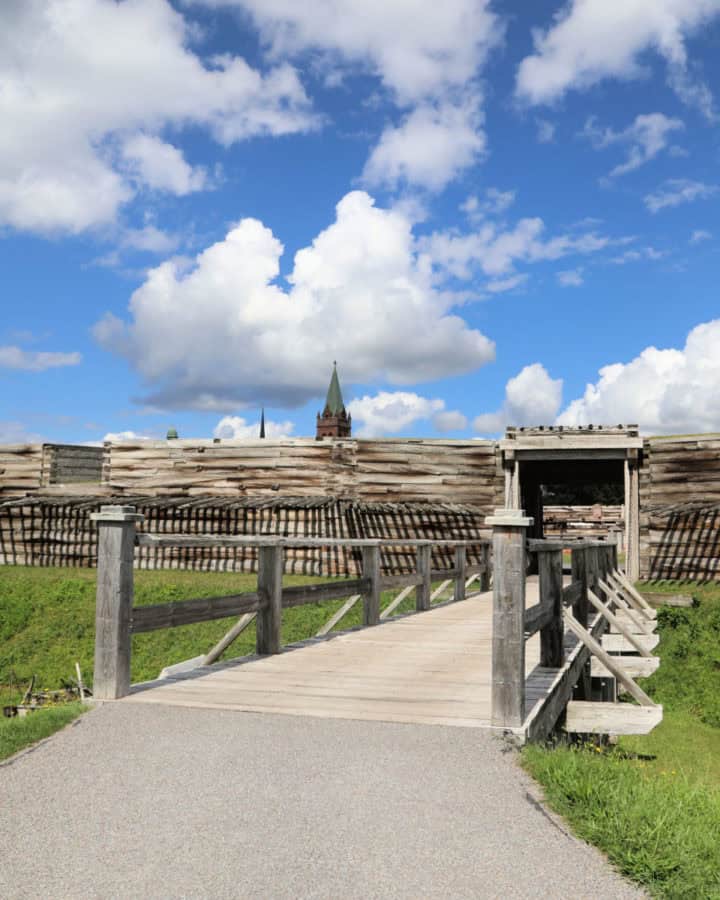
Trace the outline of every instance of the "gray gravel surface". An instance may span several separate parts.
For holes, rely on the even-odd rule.
[[[265,715],[114,703],[91,711],[66,730],[0,768],[0,898],[370,898],[631,898],[645,896],[617,876],[598,852],[572,837],[532,797],[532,783],[497,739],[482,730]]]

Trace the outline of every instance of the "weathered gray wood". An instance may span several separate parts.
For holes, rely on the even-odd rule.
[[[647,611],[652,612],[652,609],[647,601],[642,596],[638,590],[634,586],[628,576],[617,568],[612,574],[612,577],[616,579],[626,590],[628,595],[633,597],[637,600],[641,607],[645,608]]]
[[[595,608],[610,624],[614,626],[618,633],[623,634],[627,639],[629,644],[642,656],[649,656],[650,654],[636,638],[625,625],[612,611],[609,604],[603,604],[597,596],[591,591],[588,592],[589,601]]]
[[[589,604],[587,596],[588,589],[594,586],[594,561],[592,556],[594,549],[591,542],[586,542],[584,546],[572,548],[571,555],[571,563],[572,583],[580,583],[581,589],[580,594],[572,605],[572,612],[574,617],[585,629],[588,625],[589,617]],[[591,695],[591,682],[589,658],[588,658],[575,688],[575,695],[581,699],[589,699]]]
[[[414,574],[388,575],[381,576],[380,583],[381,591],[393,590],[399,588],[409,587],[414,588],[421,580],[418,575]]]
[[[612,653],[635,653],[635,648],[628,641],[624,635],[615,633],[617,634],[605,634],[602,638],[602,645],[605,650]],[[634,635],[637,642],[646,650],[652,650],[656,648],[661,638],[656,634],[649,635]]]
[[[262,607],[259,611],[256,624],[256,650],[258,654],[265,655],[280,653],[281,644],[282,602],[283,548],[278,546],[265,546],[258,549],[258,593]]]
[[[617,664],[620,665],[627,674],[634,679],[648,677],[654,673],[658,668],[660,664],[660,658],[656,656],[637,656],[626,655],[612,657]],[[603,678],[614,677],[599,660],[594,657],[591,660],[591,674],[593,678],[598,677]]]
[[[656,623],[656,616],[652,617],[643,610],[638,610],[635,604],[629,604],[624,593],[613,582],[611,574],[607,574],[607,583],[600,578],[599,585],[604,592],[607,598],[617,606],[619,614],[630,621],[638,628],[654,628]]]
[[[637,617],[638,622],[648,622],[657,620],[657,613],[653,610],[648,610],[645,604],[641,604],[633,594],[625,588],[612,572],[607,575],[608,584],[612,588],[614,595],[627,610]]]
[[[377,545],[362,547],[362,564],[363,578],[367,586],[365,590],[361,592],[363,599],[363,625],[368,626],[377,625],[380,620],[380,596],[381,592],[380,581],[380,547]]]
[[[589,734],[609,734],[618,735],[647,734],[661,722],[663,717],[663,706],[637,706],[627,703],[613,703],[570,701],[567,706],[565,729],[568,733]]]
[[[481,573],[479,581],[480,592],[486,592],[490,590],[491,584],[491,573],[492,569],[491,562],[491,548],[489,543],[482,544],[481,554],[483,569]]]
[[[628,459],[625,463],[625,499],[626,521],[626,570],[631,581],[636,581],[640,575],[639,548],[640,528],[639,517],[639,477],[637,461]]]
[[[130,687],[130,669],[131,647],[130,619],[134,593],[133,566],[136,523],[144,519],[135,512],[134,507],[107,506],[91,517],[98,523],[98,548],[93,695],[97,700],[117,699],[126,695]]]
[[[530,607],[525,610],[525,621],[524,628],[526,637],[530,637],[541,629],[549,625],[553,617],[553,607],[539,603]]]
[[[447,589],[452,583],[452,579],[446,579],[433,591],[430,598],[431,602],[439,598]]]
[[[257,613],[245,613],[238,621],[216,644],[202,659],[202,666],[208,666],[216,662],[225,651],[250,624],[255,620]]]
[[[538,552],[540,604],[550,608],[551,616],[549,622],[541,627],[540,636],[541,647],[540,656],[540,665],[544,667],[562,667],[564,655],[563,644],[564,631],[563,620],[563,574],[562,549]]]
[[[562,592],[563,602],[564,605],[574,606],[580,598],[580,595],[582,591],[582,584],[579,582],[574,582],[563,588]]]
[[[636,684],[632,678],[625,673],[621,666],[603,648],[584,627],[580,624],[567,609],[564,614],[567,626],[603,664],[626,689],[641,705],[650,706],[656,705],[646,693]]]
[[[218,619],[258,611],[261,605],[260,593],[249,592],[241,594],[203,598],[157,604],[131,608],[130,628],[132,633],[141,633]]]
[[[455,579],[453,595],[454,602],[459,602],[465,599],[466,595],[465,582],[467,576],[466,573],[467,560],[466,555],[466,549],[464,545],[458,545],[455,549]]]
[[[343,617],[353,608],[357,601],[361,599],[361,594],[356,594],[348,599],[342,606],[318,631],[316,636],[320,637],[328,634]]]
[[[431,546],[420,546],[416,552],[416,563],[417,575],[421,579],[416,588],[416,611],[424,611],[430,609],[431,603]]]
[[[670,595],[657,592],[642,591],[643,598],[653,607],[658,608],[662,606],[679,607],[689,608],[694,606],[694,599],[691,595],[679,594]]]
[[[410,594],[415,589],[415,585],[409,585],[399,592],[399,594],[390,602],[386,608],[381,611],[380,616],[380,620],[386,620],[394,611]]]
[[[353,579],[288,587],[283,590],[282,607],[287,608],[328,600],[337,599],[360,592],[361,593],[367,589],[368,585],[364,578]]]
[[[512,521],[510,516],[497,515],[487,521],[493,525],[493,549],[494,571],[493,608],[492,681],[492,725],[498,727],[521,727],[525,713],[525,638],[524,629],[525,607],[525,548],[526,526],[531,520],[517,516],[517,525],[500,523]]]

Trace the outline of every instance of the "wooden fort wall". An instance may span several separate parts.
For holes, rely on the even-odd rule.
[[[544,536],[548,538],[575,539],[593,539],[602,537],[611,532],[622,531],[624,519],[624,508],[620,505],[609,505],[595,504],[593,505],[547,505],[543,507]]]
[[[640,559],[642,576],[652,579],[691,580],[720,580],[720,434],[683,437],[651,438],[645,441],[643,450],[644,462],[640,472]]]
[[[103,448],[79,445],[39,443],[30,444],[0,445],[0,499],[32,493],[54,485],[99,484],[102,476]]]

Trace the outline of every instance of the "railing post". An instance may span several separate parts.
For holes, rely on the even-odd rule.
[[[589,548],[581,546],[571,549],[571,574],[572,582],[580,582],[581,586],[581,591],[580,596],[573,605],[573,614],[575,618],[586,629],[588,621],[589,604],[587,596],[587,591],[589,586],[588,575],[588,556]]]
[[[466,596],[466,590],[465,586],[467,562],[466,548],[464,544],[460,544],[455,547],[454,562],[454,567],[457,571],[454,584],[453,599],[455,603],[464,600]]]
[[[367,590],[363,595],[363,622],[364,626],[377,625],[380,620],[380,544],[362,547],[362,576],[370,582]]]
[[[102,506],[100,512],[92,514],[90,518],[98,524],[98,544],[93,695],[96,700],[118,699],[128,694],[130,686],[130,669],[131,647],[130,619],[134,593],[133,563],[136,525],[145,519],[133,506]]]
[[[282,545],[278,544],[265,545],[258,547],[258,593],[262,606],[257,615],[256,624],[256,652],[260,655],[279,654],[281,646],[283,558],[284,553]]]
[[[416,556],[417,564],[416,566],[418,578],[422,578],[422,582],[416,586],[416,611],[425,611],[431,608],[431,545],[429,544],[421,544],[417,547]]]
[[[538,557],[540,603],[544,606],[551,606],[553,614],[551,622],[540,630],[540,666],[554,668],[562,667],[564,660],[563,640],[564,636],[563,602],[562,595],[563,586],[562,557],[562,550],[539,550]]]
[[[523,724],[525,713],[525,638],[524,634],[525,598],[526,529],[534,520],[523,515],[521,510],[496,510],[495,515],[486,519],[486,524],[493,526],[493,554],[494,564],[492,666],[492,725],[500,727],[518,727]]]
[[[491,574],[491,562],[490,543],[486,542],[481,545],[481,563],[484,567],[479,578],[479,588],[481,592],[486,592],[490,590]]]

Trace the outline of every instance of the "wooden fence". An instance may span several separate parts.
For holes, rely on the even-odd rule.
[[[398,598],[416,589],[416,611],[425,611],[445,587],[452,585],[454,601],[463,601],[469,581],[479,578],[481,590],[488,590],[491,566],[488,541],[357,540],[323,540],[227,535],[171,535],[136,532],[143,518],[132,506],[106,506],[92,516],[98,527],[98,560],[95,661],[93,690],[95,699],[116,699],[129,693],[132,634],[233,616],[256,617],[256,650],[259,655],[280,652],[282,610],[303,604],[346,597],[362,599],[364,626],[374,626],[401,602],[397,598],[381,613],[380,598],[383,591],[401,588]],[[240,594],[134,607],[133,579],[136,548],[169,547],[178,548],[252,546],[258,554],[257,590]],[[283,588],[284,553],[296,547],[329,545],[349,546],[361,554],[361,566],[358,578]],[[382,566],[382,550],[388,546],[413,551],[416,562],[413,573],[387,575]],[[452,549],[452,566],[433,569],[433,548]],[[468,565],[468,547],[472,545],[479,562]],[[431,592],[432,581],[443,580],[441,587]],[[336,613],[325,631],[340,621]],[[237,625],[226,637],[240,633]]]
[[[662,719],[662,711],[634,681],[634,676],[651,674],[660,662],[649,653],[658,642],[654,631],[656,615],[629,583],[618,566],[616,544],[606,541],[578,541],[526,540],[526,528],[532,523],[517,510],[500,510],[487,521],[493,525],[493,561],[494,581],[492,689],[492,725],[512,731],[522,731],[523,739],[533,740],[546,737],[567,709],[566,731],[586,733],[646,733]],[[641,706],[593,701],[592,674],[620,684]],[[539,603],[526,609],[526,585],[529,553],[537,556]],[[526,678],[526,641],[540,631],[540,662],[536,671]],[[571,555],[571,582],[563,584],[563,553],[568,549]]]

